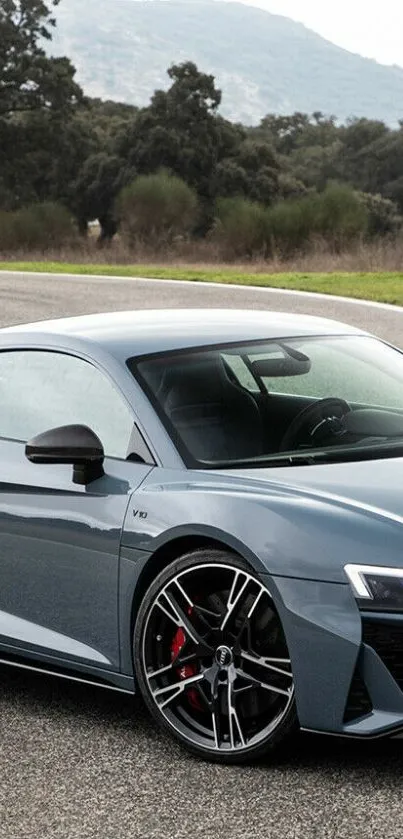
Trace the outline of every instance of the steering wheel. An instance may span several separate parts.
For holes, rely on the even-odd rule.
[[[340,420],[352,410],[346,401],[338,398],[326,398],[312,403],[299,412],[293,420],[283,437],[280,444],[279,451],[282,452],[290,450],[297,445],[302,432],[305,432],[305,436],[312,442],[316,432],[320,429],[327,429],[335,435],[340,434],[343,429],[340,425]],[[337,430],[335,431],[333,426],[336,419],[337,425]]]

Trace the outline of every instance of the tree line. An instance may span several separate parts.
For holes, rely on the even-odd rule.
[[[146,108],[86,97],[75,78],[76,71],[68,57],[52,58],[45,49],[55,25],[53,10],[61,0],[0,0],[0,249],[56,247],[63,239],[87,235],[89,223],[97,219],[100,226],[99,244],[109,243],[118,233],[131,248],[141,241],[159,247],[185,237],[208,238],[219,242],[228,257],[278,252],[285,256],[309,246],[317,237],[339,250],[358,237],[396,236],[401,231],[403,212],[403,121],[396,130],[379,121],[356,117],[341,125],[334,115],[296,113],[289,116],[267,115],[258,126],[248,127],[225,120],[219,113],[222,95],[213,76],[200,71],[191,61],[169,67],[169,89],[156,91]]]

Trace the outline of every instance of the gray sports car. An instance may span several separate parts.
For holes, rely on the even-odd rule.
[[[271,313],[183,310],[86,316],[0,330],[0,662],[134,693],[138,689],[158,723],[191,751],[204,758],[231,763],[251,760],[282,745],[295,728],[364,738],[397,734],[403,727],[403,353],[371,336],[337,322]]]

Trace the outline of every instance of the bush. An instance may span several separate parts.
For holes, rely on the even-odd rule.
[[[267,255],[268,241],[267,217],[265,209],[258,203],[242,198],[224,198],[217,201],[216,219],[213,233],[213,237],[223,248],[225,255],[229,258],[248,256]]]
[[[272,247],[285,256],[290,255],[296,251],[306,249],[310,244],[316,229],[316,224],[318,212],[318,197],[315,193],[300,199],[290,199],[278,203],[267,211],[267,219],[269,234],[272,243]]]
[[[156,246],[170,243],[175,237],[184,236],[190,232],[195,224],[198,212],[198,200],[196,194],[182,179],[163,171],[157,174],[138,177],[133,183],[122,190],[117,202],[117,214],[119,218],[122,238],[130,246],[136,246],[140,241]]]
[[[311,190],[300,180],[293,175],[286,172],[280,174],[278,181],[280,197],[285,200],[292,199],[298,199],[309,194]]]
[[[0,211],[0,250],[5,252],[34,250],[44,251],[64,246],[74,241],[76,233],[72,217],[63,206],[50,202],[31,205],[13,212]]]
[[[309,248],[315,239],[325,240],[333,249],[340,250],[367,232],[369,220],[368,212],[360,198],[350,187],[336,184],[331,184],[321,193],[312,193],[301,198],[286,200],[277,204],[268,211],[268,224],[274,246],[285,255]]]
[[[357,193],[347,185],[331,184],[324,191],[318,195],[316,220],[315,222],[316,232],[320,235],[332,246],[339,250],[348,245],[353,241],[367,233],[369,220],[368,212]]]
[[[365,208],[368,214],[368,233],[370,237],[390,235],[395,235],[402,229],[403,219],[399,212],[399,208],[395,202],[378,194],[359,193],[359,200]]]

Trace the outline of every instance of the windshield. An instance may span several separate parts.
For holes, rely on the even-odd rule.
[[[288,339],[173,353],[128,363],[130,368],[140,380],[188,466],[202,467],[253,465],[281,462],[292,464],[400,455],[403,450],[403,354],[373,338],[357,336],[320,336]]]

